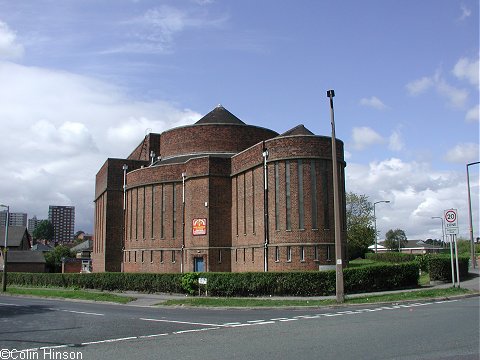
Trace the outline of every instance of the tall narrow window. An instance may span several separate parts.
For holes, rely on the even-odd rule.
[[[175,238],[176,234],[176,187],[174,182],[172,185],[172,212],[173,216],[172,237]]]
[[[252,247],[251,250],[251,256],[252,262],[254,262],[255,248]]]
[[[280,261],[280,250],[278,246],[276,246],[275,249],[275,261],[278,262]]]
[[[247,233],[247,224],[246,213],[247,215],[246,206],[246,173],[244,173],[243,176],[243,231],[245,236]]]
[[[322,164],[322,183],[323,189],[322,189],[324,217],[324,229],[330,229],[329,200],[329,193],[327,163],[325,160]]]
[[[243,261],[245,264],[246,260],[246,248],[244,248],[243,251]]]
[[[160,235],[162,239],[165,237],[165,218],[166,206],[165,201],[166,197],[165,190],[165,186],[163,183],[161,186],[162,195],[161,206],[161,228]]]
[[[153,250],[150,250],[150,262],[153,263]]]
[[[303,162],[302,160],[298,160],[297,166],[298,172],[298,203],[299,225],[299,229],[304,229],[304,198],[303,177]]]
[[[290,161],[287,160],[285,163],[285,176],[286,198],[286,230],[291,230],[291,198],[290,187],[291,183],[290,178]]]
[[[331,260],[331,246],[329,245],[327,245],[327,249],[326,260],[329,261]]]
[[[163,263],[164,261],[164,259],[163,254],[164,254],[163,250],[160,250],[160,262]]]
[[[254,235],[255,233],[255,187],[254,174],[254,170],[253,168],[251,173],[252,189],[252,231]]]
[[[315,245],[314,248],[314,260],[317,260],[318,262],[319,258],[318,249],[318,245]]]
[[[239,194],[238,187],[238,176],[235,176],[235,206],[236,224],[236,236],[238,236],[238,230],[239,225],[238,224],[239,220],[238,209],[238,198]]]
[[[135,239],[138,240],[138,215],[139,211],[138,206],[139,204],[138,199],[139,195],[138,192],[138,188],[136,188],[136,200],[135,223]]]
[[[175,250],[172,250],[171,255],[171,262],[174,263],[176,262],[176,255]]]
[[[311,208],[312,224],[312,228],[314,229],[318,229],[318,219],[317,208],[318,210],[317,203],[317,178],[316,174],[315,161],[313,160],[312,159],[310,168],[311,188],[311,202],[312,210]]]
[[[280,188],[279,179],[279,166],[278,162],[275,162],[274,166],[275,178],[275,229],[279,231],[279,197],[280,193],[279,186]]]
[[[132,240],[133,218],[133,192],[132,190],[128,192],[129,204],[129,226],[129,235],[130,241]]]
[[[291,246],[287,246],[287,262],[291,262],[292,260],[292,251]]]
[[[143,190],[143,197],[142,216],[142,238],[144,239],[146,238],[145,234],[146,226],[146,188],[144,185]]]
[[[152,185],[151,190],[151,205],[150,203],[151,221],[150,236],[153,240],[154,236],[154,213],[155,209],[154,205],[155,193],[155,187],[156,186]]]
[[[142,250],[141,253],[141,261],[143,264],[144,260],[144,250]]]
[[[305,261],[305,248],[304,246],[300,246],[300,261],[303,262]]]
[[[218,249],[218,263],[221,264],[222,262],[222,249]]]

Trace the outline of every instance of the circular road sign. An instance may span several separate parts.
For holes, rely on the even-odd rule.
[[[447,210],[445,213],[445,220],[449,223],[455,223],[457,218],[456,211],[454,210]]]

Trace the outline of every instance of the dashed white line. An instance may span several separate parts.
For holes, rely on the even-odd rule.
[[[144,321],[161,322],[174,323],[183,324],[196,325],[207,326],[220,327],[224,327],[225,325],[216,324],[206,323],[191,322],[183,321],[170,320],[162,319],[145,318],[141,318],[139,319]]]
[[[72,313],[84,315],[101,316],[105,316],[105,314],[97,313],[88,312],[78,311],[62,309],[49,308],[49,310],[56,311],[58,311]]]
[[[14,304],[6,303],[0,303],[0,306],[8,306],[21,307],[25,307],[25,305]]]

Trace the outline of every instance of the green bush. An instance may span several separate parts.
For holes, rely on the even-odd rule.
[[[438,255],[432,255],[429,261],[429,265],[430,281],[443,281],[448,282],[452,281],[451,256],[444,254]],[[465,279],[468,275],[469,257],[467,256],[459,256],[458,260],[459,266],[459,276],[461,280]],[[455,280],[456,278],[456,269],[455,258],[454,262]]]
[[[198,273],[186,273],[182,275],[181,281],[182,289],[187,293],[191,295],[194,295],[198,290],[198,280],[199,276]]]
[[[336,278],[335,269],[330,271],[292,272],[206,273],[168,274],[118,273],[68,274],[51,274],[11,273],[8,278],[9,284],[29,286],[44,286],[94,289],[112,291],[128,291],[180,293],[195,294],[198,289],[198,278],[203,277],[208,279],[206,289],[211,296],[319,296],[334,295],[336,290]],[[348,268],[344,270],[344,289],[347,294],[397,289],[417,286],[419,269],[418,264],[411,262],[399,264],[379,264],[355,268]]]
[[[367,253],[366,256],[367,259],[382,262],[400,263],[405,262],[410,262],[415,260],[415,255],[395,252],[385,252],[383,253]]]

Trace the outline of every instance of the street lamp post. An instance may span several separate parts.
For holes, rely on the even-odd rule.
[[[340,203],[339,198],[338,177],[337,156],[336,145],[335,130],[334,113],[333,98],[335,94],[334,90],[327,90],[327,96],[330,100],[331,121],[332,133],[332,155],[333,173],[334,207],[335,244],[336,272],[336,299],[337,303],[344,303],[344,285],[343,276],[342,253],[341,233],[340,214]]]
[[[2,285],[2,292],[6,292],[7,278],[7,254],[8,248],[7,250],[8,241],[8,237],[9,217],[9,206],[1,204],[0,203],[0,207],[3,207],[7,209],[7,213],[5,227],[5,236],[3,254],[3,262]]]
[[[375,237],[375,253],[377,253],[377,233],[376,216],[376,204],[383,203],[390,203],[390,200],[384,200],[380,201],[374,202],[373,206],[374,208],[374,219]]]
[[[436,217],[430,217],[433,219],[439,219],[441,220],[442,230],[442,244],[446,243],[445,242],[445,240],[444,225],[443,218],[438,216],[434,216]]]
[[[473,235],[473,222],[472,218],[471,199],[470,191],[469,170],[469,166],[477,164],[480,164],[480,162],[472,162],[474,163],[469,163],[466,165],[467,181],[468,194],[469,216],[469,230],[470,234],[471,250],[471,257],[472,267],[474,268],[476,267],[475,254],[475,249]]]

